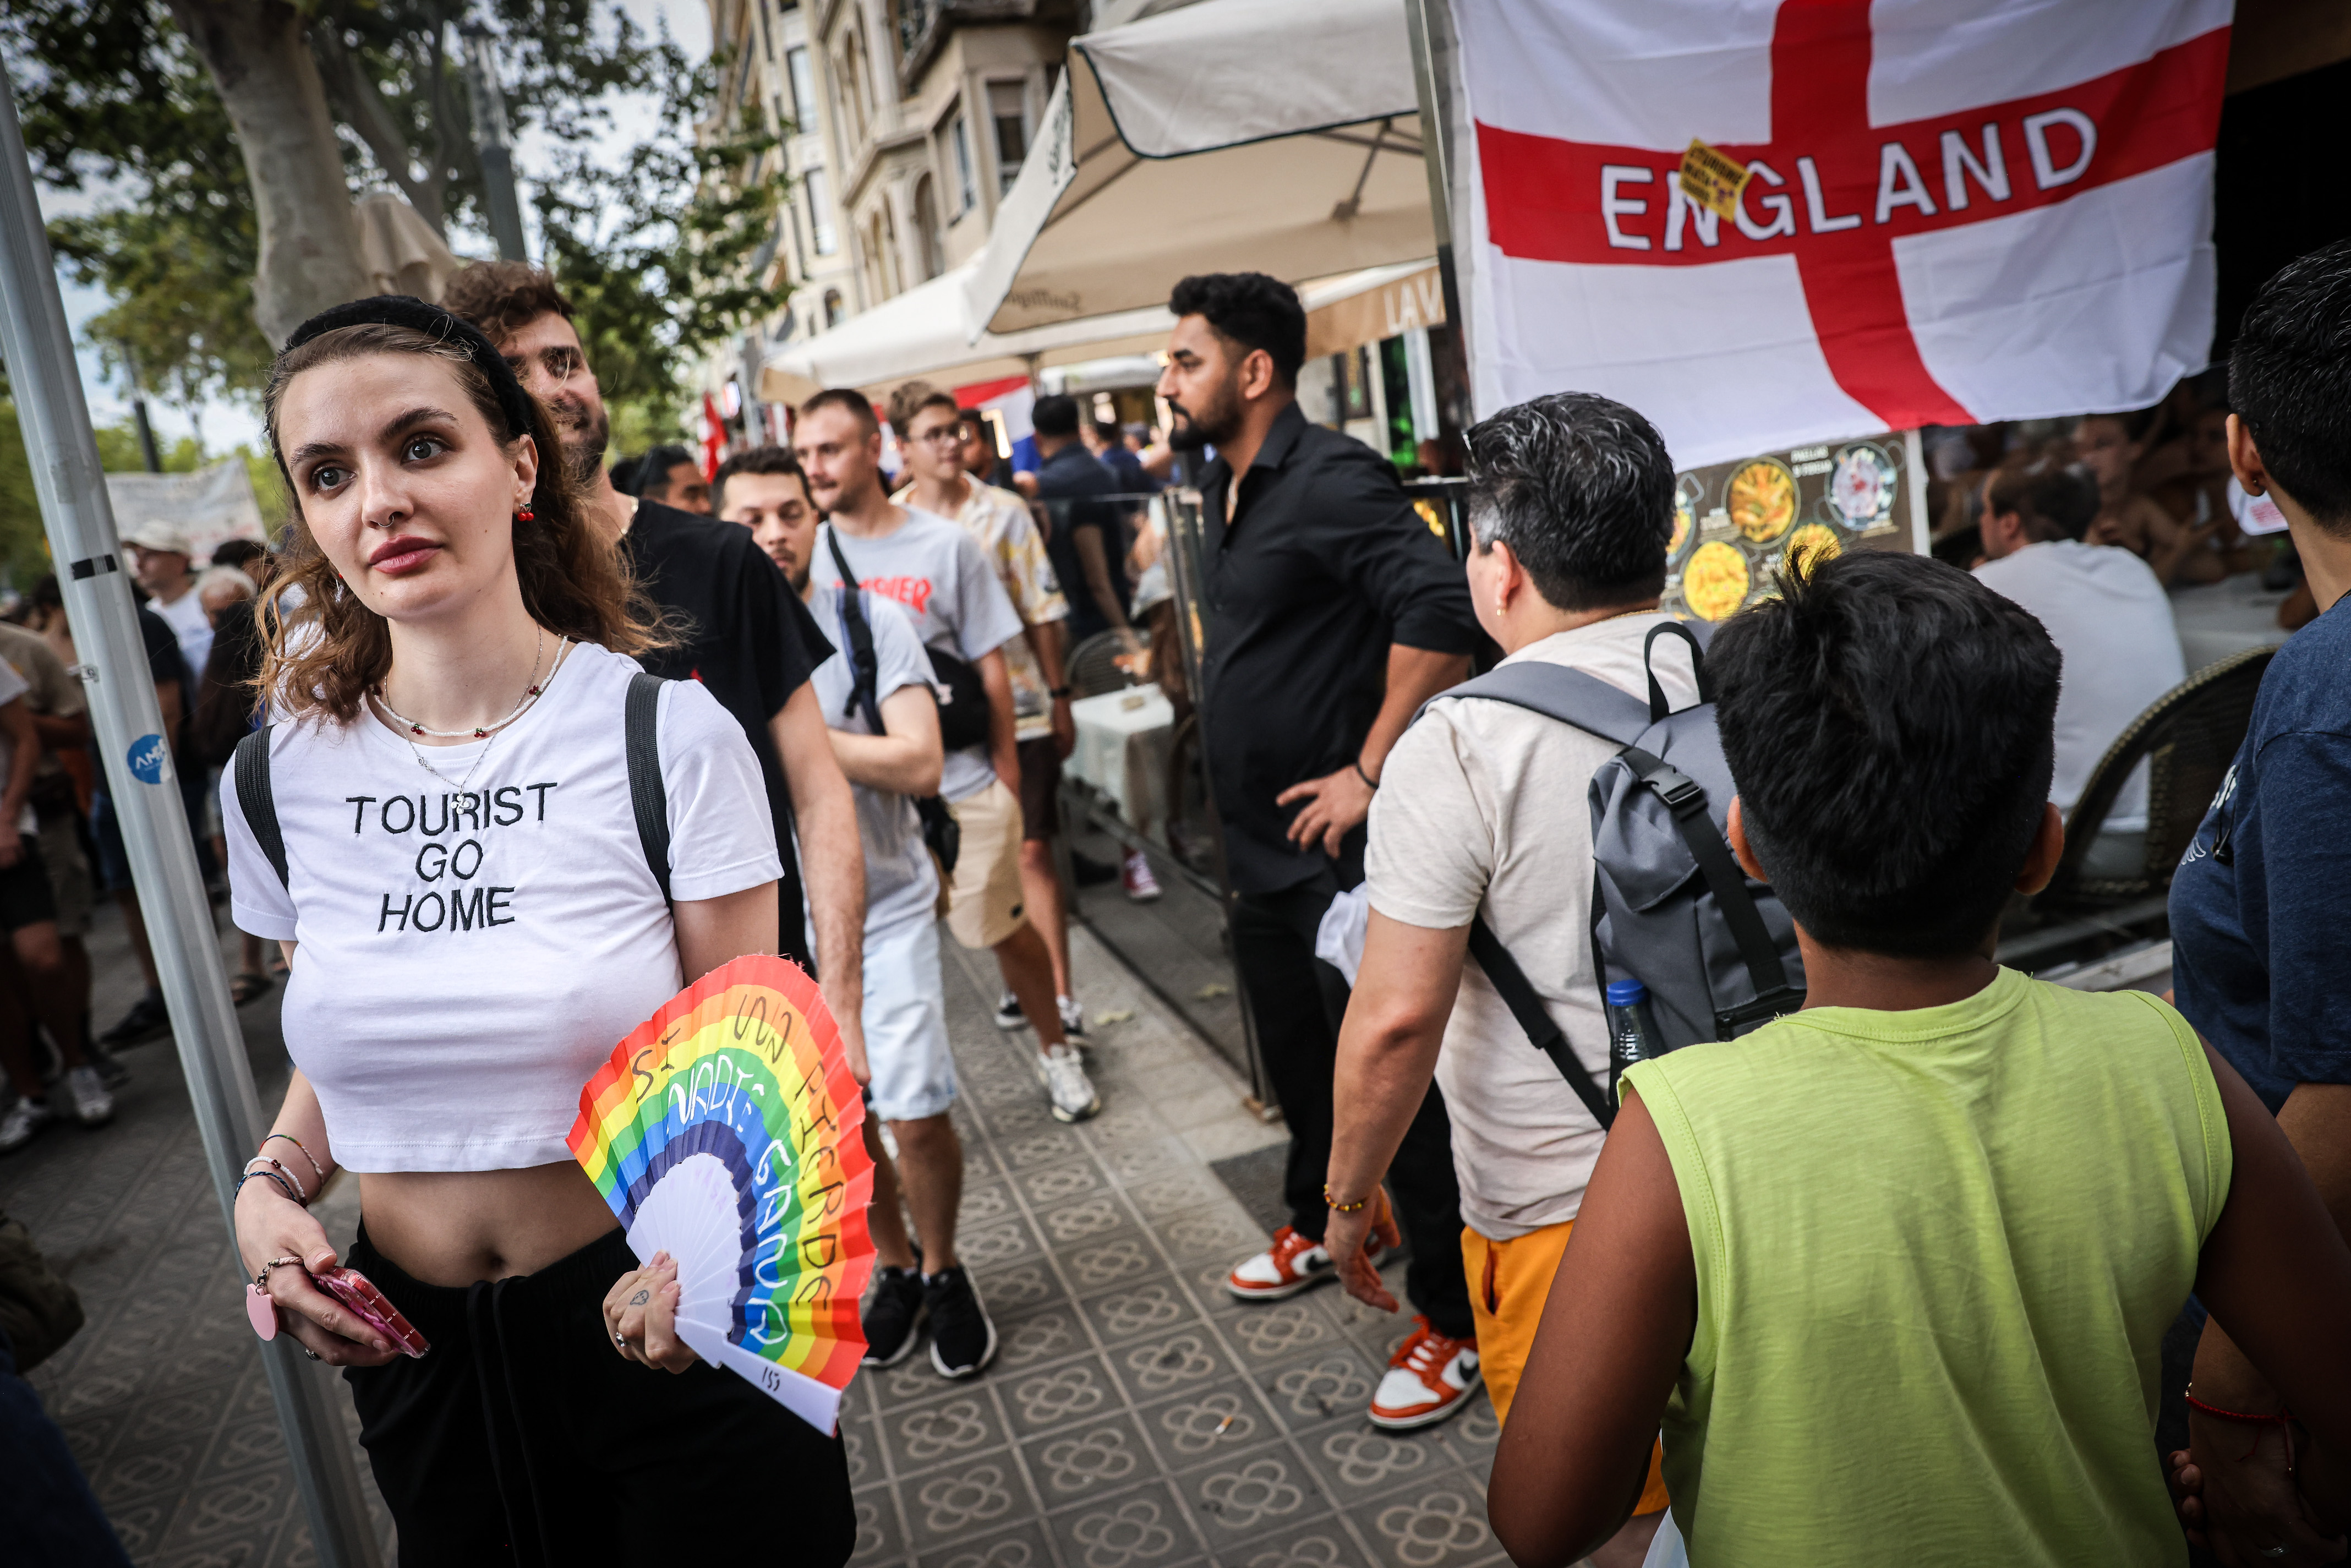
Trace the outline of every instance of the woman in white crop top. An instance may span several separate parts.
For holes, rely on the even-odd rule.
[[[563,472],[555,425],[480,333],[421,300],[385,298],[338,308],[304,325],[277,361],[264,408],[295,503],[279,625],[262,682],[277,720],[265,738],[283,867],[261,846],[229,768],[222,783],[237,925],[284,944],[291,963],[284,1030],[298,1071],[235,1206],[240,1255],[305,1354],[344,1367],[404,1563],[524,1563],[685,1546],[776,1552],[775,1505],[796,1521],[786,1561],[831,1568],[847,1558],[855,1531],[843,1449],[737,1377],[700,1364],[674,1335],[675,1265],[637,1266],[607,1206],[565,1147],[582,1084],[617,1042],[685,983],[737,956],[776,947],[778,856],[759,769],[738,727],[697,683],[664,685],[656,726],[671,832],[668,900],[648,863],[630,800],[622,716],[638,652],[658,639],[616,551]],[[338,1262],[359,1269],[432,1345],[421,1359],[403,1355],[313,1281]],[[350,1257],[340,1259],[306,1204],[340,1166],[358,1176],[363,1222]]]

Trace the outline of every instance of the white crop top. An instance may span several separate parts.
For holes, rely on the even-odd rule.
[[[637,664],[603,648],[575,646],[532,711],[487,742],[415,749],[379,719],[280,721],[271,732],[272,784],[291,883],[284,886],[246,824],[230,768],[220,780],[236,925],[260,937],[298,941],[282,1014],[289,1053],[318,1092],[334,1159],[356,1172],[465,1171],[525,1167],[563,1161],[580,1090],[599,1062],[683,985],[671,916],[644,857],[630,799],[623,747],[625,694]],[[781,870],[760,769],[740,727],[697,682],[664,685],[656,725],[671,831],[672,895],[681,902],[714,898],[778,879]]]

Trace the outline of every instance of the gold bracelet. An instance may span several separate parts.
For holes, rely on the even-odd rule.
[[[1361,1211],[1372,1201],[1370,1197],[1352,1203],[1342,1203],[1333,1197],[1327,1183],[1322,1190],[1326,1204],[1333,1213],[1350,1214]]]

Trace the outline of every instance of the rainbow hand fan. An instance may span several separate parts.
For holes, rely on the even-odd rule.
[[[793,963],[756,955],[731,961],[674,998],[623,1041],[585,1085],[568,1145],[614,1212],[640,1261],[665,1249],[678,1261],[680,1336],[704,1361],[736,1372],[821,1431],[833,1431],[841,1396],[865,1354],[858,1305],[874,1259],[865,1218],[874,1176],[861,1134],[865,1112],[833,1019],[811,978]]]

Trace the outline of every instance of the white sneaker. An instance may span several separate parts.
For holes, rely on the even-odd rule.
[[[1057,998],[1058,1009],[1065,1036],[1073,1042],[1085,1040],[1087,1037],[1086,1015],[1084,1008],[1071,997],[1062,996]]]
[[[1017,996],[1007,990],[1001,996],[994,1014],[994,1020],[999,1030],[1013,1031],[1025,1027],[1027,1022]]]
[[[55,1119],[55,1113],[47,1103],[20,1097],[0,1120],[0,1154],[13,1153],[31,1141],[40,1130]]]
[[[110,1120],[115,1111],[115,1103],[97,1068],[87,1063],[72,1070],[66,1077],[65,1085],[76,1120],[85,1126],[99,1126]]]
[[[1049,1092],[1052,1116],[1062,1123],[1072,1123],[1089,1118],[1100,1113],[1101,1102],[1074,1047],[1064,1044],[1039,1052],[1035,1058],[1037,1076]]]

